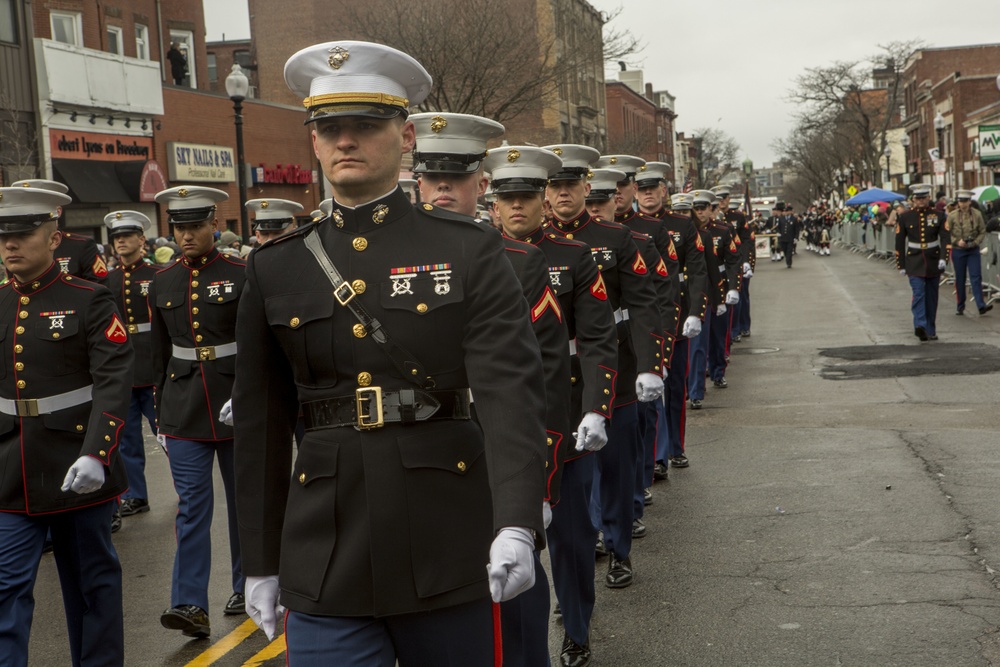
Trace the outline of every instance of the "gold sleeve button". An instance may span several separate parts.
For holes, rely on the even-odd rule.
[[[298,480],[300,484],[304,484],[306,480],[306,476],[305,473],[301,473],[298,478]]]
[[[462,472],[466,471],[467,466],[465,462],[463,461],[459,461],[456,465],[457,469]]]

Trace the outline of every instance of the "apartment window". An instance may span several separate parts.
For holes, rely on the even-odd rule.
[[[216,54],[212,53],[207,53],[207,65],[209,82],[218,82]]]
[[[63,12],[56,12],[54,11],[50,13],[50,19],[52,38],[55,41],[76,46],[83,46],[81,13]]]
[[[233,54],[234,63],[239,64],[242,69],[247,70],[251,65],[250,51],[245,50],[236,50]]]
[[[187,64],[187,74],[182,85],[192,88],[197,88],[195,55],[194,44],[194,35],[192,31],[174,30],[170,30],[170,36],[171,42],[178,44],[178,48],[185,57]]]
[[[148,27],[140,24],[135,24],[136,58],[149,61],[148,36]]]
[[[108,25],[106,29],[107,37],[107,49],[110,54],[123,55],[123,47],[122,40],[123,32],[121,27]]]
[[[18,45],[19,41],[16,4],[14,0],[0,0],[0,42]]]

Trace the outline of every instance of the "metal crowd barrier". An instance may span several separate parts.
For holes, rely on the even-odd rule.
[[[875,258],[894,263],[895,237],[894,230],[883,225],[877,230],[859,223],[836,223],[831,230],[831,241],[844,248],[853,252],[866,254],[869,259]],[[987,234],[982,255],[982,281],[985,298],[989,304],[1000,300],[1000,233],[993,232]],[[950,262],[941,283],[954,284],[954,272],[953,267]]]

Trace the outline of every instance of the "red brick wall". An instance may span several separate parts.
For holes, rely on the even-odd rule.
[[[652,101],[634,91],[622,82],[608,82],[606,87],[608,134],[608,153],[625,153],[635,155],[649,161],[658,160],[656,125],[656,108]]]
[[[208,81],[208,90],[222,94],[226,94],[225,82],[226,78],[230,73],[234,62],[234,52],[239,51],[251,52],[251,62],[253,62],[250,40],[240,40],[238,41],[212,42],[206,43],[206,64],[208,54],[214,54],[216,58],[216,67],[217,77],[216,81]],[[259,98],[256,70],[252,68],[243,68],[243,72],[248,78],[253,97]]]
[[[236,140],[232,102],[228,98],[172,87],[164,87],[164,116],[160,118],[161,128],[154,134],[154,157],[168,173],[166,142],[174,141],[220,146],[233,148],[235,158]],[[246,163],[252,165],[265,164],[269,167],[293,164],[309,170],[317,169],[312,149],[309,128],[303,125],[304,112],[275,105],[248,100],[244,104],[244,139]],[[317,208],[320,200],[318,184],[292,185],[267,184],[253,187],[248,180],[248,199],[269,197],[286,199],[304,204],[305,214]],[[218,218],[221,224],[240,219],[238,181],[230,183],[197,183],[226,191],[231,198],[219,205]],[[161,207],[158,223],[160,236],[169,234],[165,212]],[[168,188],[182,184],[170,182]],[[238,232],[238,223],[230,225]]]

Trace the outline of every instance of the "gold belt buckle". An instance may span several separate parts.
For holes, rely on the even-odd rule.
[[[138,325],[132,324],[128,324],[127,327],[128,333],[133,334],[139,333],[138,332]]]
[[[39,416],[38,399],[20,399],[15,400],[17,415],[20,417],[35,417]]]
[[[928,244],[926,243],[921,243],[920,245],[921,249],[926,249],[928,246]]]
[[[379,428],[384,426],[384,420],[381,388],[376,386],[356,388],[356,403],[357,421],[356,428],[359,430],[369,430]],[[375,402],[375,408],[376,416],[375,421],[371,420],[370,413],[366,408],[373,399]]]
[[[214,346],[195,347],[196,356],[199,361],[216,360],[216,350]]]

